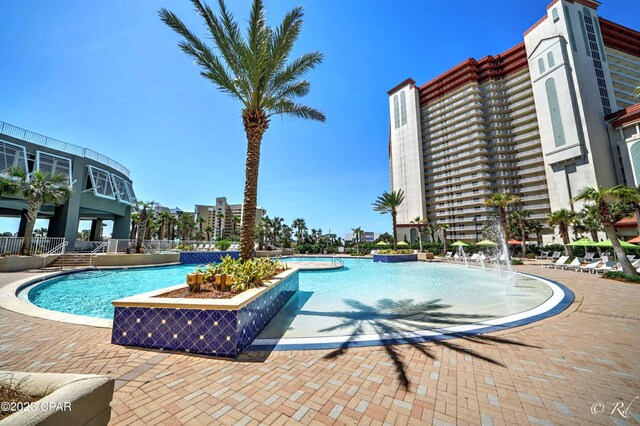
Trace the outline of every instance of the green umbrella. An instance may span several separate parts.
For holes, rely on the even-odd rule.
[[[613,247],[613,246],[610,240],[606,240],[596,243],[591,244],[596,247],[609,247],[609,248]],[[620,245],[624,248],[637,248],[638,246],[629,243],[624,241],[620,240]]]
[[[484,240],[479,242],[475,244],[477,245],[482,246],[498,246],[498,244],[489,240]]]
[[[377,243],[376,242],[375,246],[385,246],[389,245],[389,244],[383,241],[381,241]]]
[[[468,246],[469,244],[463,242],[458,240],[458,241],[455,242],[450,245],[452,246]]]
[[[404,241],[400,241],[402,242],[398,242],[397,245],[400,246],[408,246],[409,244]]]
[[[592,240],[588,238],[583,238],[575,241],[567,245],[572,246],[579,246],[583,247],[592,246],[598,246],[599,243],[597,243]],[[610,245],[607,247],[611,247]]]

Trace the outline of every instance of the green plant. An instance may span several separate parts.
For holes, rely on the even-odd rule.
[[[640,278],[639,276],[627,274],[621,271],[608,271],[603,274],[603,278],[611,279],[615,280],[624,281],[635,283],[640,283]]]
[[[517,259],[511,259],[511,264],[514,265],[523,265],[523,262],[521,260]]]
[[[216,245],[218,249],[222,251],[226,251],[231,245],[231,242],[227,240],[219,240]]]
[[[396,250],[390,249],[385,249],[377,251],[377,254],[413,254],[413,250],[409,249],[400,249]]]
[[[188,251],[193,250],[193,247],[187,244],[186,244],[181,243],[176,246],[176,250]]]

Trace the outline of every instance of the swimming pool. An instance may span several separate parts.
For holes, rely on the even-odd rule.
[[[415,262],[399,264],[374,263],[369,259],[347,259],[343,269],[332,271],[300,271],[300,290],[262,332],[260,338],[269,339],[285,337],[342,336],[357,331],[361,334],[379,333],[383,331],[402,331],[458,325],[485,321],[526,311],[541,305],[552,295],[551,288],[541,280],[517,275],[517,287],[496,271],[438,263]],[[152,268],[88,271],[71,274],[52,279],[31,288],[28,294],[29,301],[42,308],[73,314],[108,319],[113,317],[113,300],[185,282],[185,274],[195,269],[193,264]],[[289,257],[281,261],[331,261],[326,257]]]

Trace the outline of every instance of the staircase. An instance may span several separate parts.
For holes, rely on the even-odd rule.
[[[55,261],[51,263],[48,267],[53,268],[72,267],[86,267],[92,265],[93,258],[96,254],[88,253],[72,253],[70,254],[64,254],[58,257]]]

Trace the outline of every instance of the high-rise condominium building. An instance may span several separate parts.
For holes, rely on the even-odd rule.
[[[583,187],[600,185],[606,187],[622,183],[638,185],[640,170],[640,108],[633,92],[640,83],[640,33],[597,16],[598,2],[593,0],[555,0],[547,7],[546,14],[525,33],[523,42],[500,54],[476,60],[468,59],[420,87],[410,77],[389,91],[390,129],[389,151],[392,190],[403,189],[406,197],[398,213],[398,235],[416,241],[417,229],[410,222],[419,217],[435,222],[449,224],[448,239],[477,240],[484,225],[489,223],[495,211],[483,203],[491,194],[508,191],[521,197],[517,208],[530,210],[532,219],[545,221],[549,212],[563,208],[580,208],[569,203]]]
[[[228,204],[226,197],[217,197],[215,205],[196,205],[195,210],[197,226],[199,226],[199,218],[204,218],[202,225],[203,233],[208,228],[212,229],[211,237],[215,239],[230,238],[234,231],[240,229],[242,221],[243,204]],[[256,224],[266,213],[266,209],[257,206],[256,211]]]

